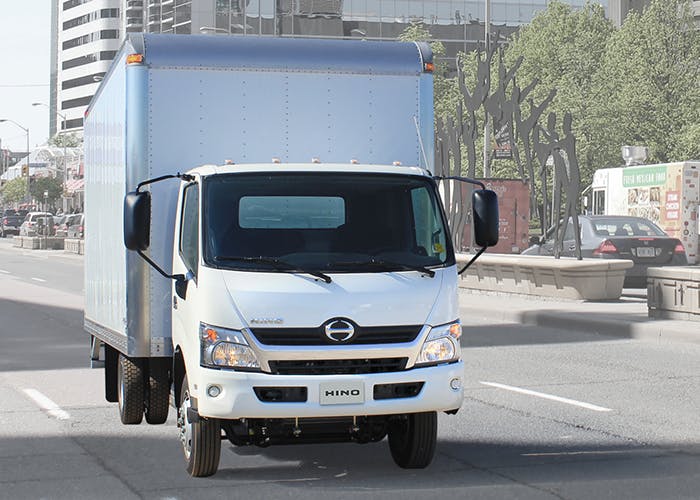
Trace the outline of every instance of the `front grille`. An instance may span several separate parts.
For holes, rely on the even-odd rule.
[[[251,332],[260,343],[265,345],[286,346],[329,345],[338,345],[340,342],[334,342],[326,337],[324,326],[313,328],[252,328]],[[411,325],[407,326],[356,327],[354,337],[342,345],[405,343],[414,341],[422,329],[422,325]]]
[[[367,374],[403,371],[406,366],[408,358],[405,357],[401,358],[352,359],[320,360],[287,360],[269,361],[270,370],[272,374],[281,375],[325,375],[348,374]]]

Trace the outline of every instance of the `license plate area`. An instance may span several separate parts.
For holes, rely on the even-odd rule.
[[[346,382],[325,382],[319,384],[319,404],[324,405],[355,404],[361,404],[365,403],[364,384],[360,381],[350,381]]]
[[[640,257],[654,257],[655,255],[655,249],[650,247],[639,247],[635,250],[637,251],[637,256]]]

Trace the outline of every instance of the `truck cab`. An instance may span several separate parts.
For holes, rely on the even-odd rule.
[[[463,398],[463,385],[455,255],[435,179],[418,167],[328,164],[250,165],[201,166],[181,176],[173,241],[172,340],[175,354],[172,375],[181,438],[192,475],[209,475],[220,451],[213,438],[204,444],[193,436],[225,434],[232,443],[266,445],[300,442],[377,441],[388,435],[391,454],[398,465],[409,468],[426,467],[433,457],[437,432],[436,412],[457,413]],[[151,230],[131,221],[136,203],[127,202],[126,233],[134,249],[133,234],[149,234]],[[149,197],[143,191],[132,196]]]

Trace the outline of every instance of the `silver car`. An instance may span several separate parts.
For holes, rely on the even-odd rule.
[[[26,216],[20,227],[19,232],[19,236],[54,236],[54,223],[52,214],[45,212],[29,212]]]

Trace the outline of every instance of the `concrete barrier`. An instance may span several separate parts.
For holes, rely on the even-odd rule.
[[[499,254],[483,254],[462,276],[459,286],[468,289],[537,296],[563,298],[581,300],[616,300],[621,296],[626,269],[633,267],[631,260],[586,259],[580,260],[564,257],[557,259],[547,256],[530,256]],[[471,259],[472,255],[466,254],[457,254],[457,262],[463,265]]]
[[[696,321],[700,321],[700,268],[696,267],[685,266],[678,267],[649,268],[647,274],[647,305],[649,317],[653,318],[676,319]]]
[[[84,253],[84,240],[80,239],[74,239],[66,238],[64,245],[64,251],[67,253],[71,253],[83,255]]]
[[[28,236],[15,236],[13,239],[13,246],[32,250],[43,249],[59,250],[64,248],[64,239],[59,237]]]

